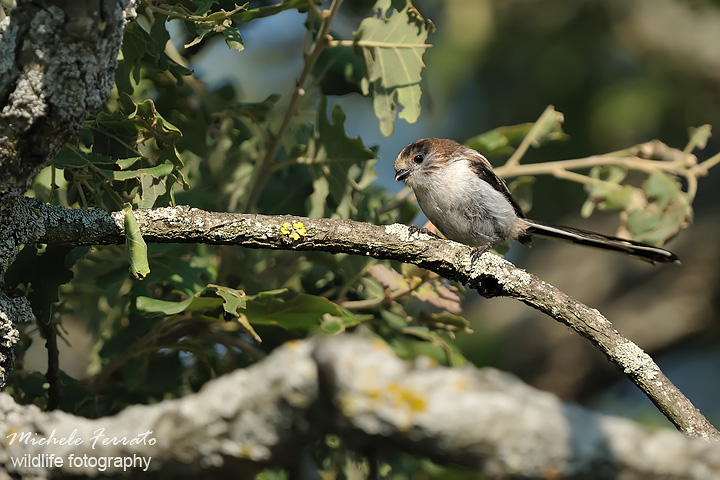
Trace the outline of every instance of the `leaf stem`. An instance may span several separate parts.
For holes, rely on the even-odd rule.
[[[379,297],[360,300],[356,300],[339,302],[339,305],[349,310],[360,310],[380,307],[393,302],[399,298],[416,290],[422,285],[430,279],[423,279],[417,278],[406,287],[390,291],[385,290],[385,295]]]
[[[557,169],[550,173],[557,178],[564,179],[587,185],[598,185],[610,188],[620,189],[623,187],[619,184],[592,177],[585,175],[579,174],[575,172],[561,169]]]

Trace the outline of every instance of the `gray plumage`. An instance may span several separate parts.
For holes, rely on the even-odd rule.
[[[669,251],[641,243],[574,228],[550,225],[526,218],[502,179],[494,173],[490,164],[481,154],[454,141],[445,139],[429,138],[416,141],[402,150],[395,162],[396,180],[403,181],[414,190],[418,203],[429,220],[448,238],[472,246],[486,248],[513,238],[525,244],[531,235],[563,240],[591,247],[617,251],[651,262],[678,262],[677,257]]]

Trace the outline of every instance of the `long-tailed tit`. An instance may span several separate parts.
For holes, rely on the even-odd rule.
[[[405,147],[395,161],[395,180],[404,182],[414,190],[418,203],[429,220],[449,239],[479,248],[478,253],[486,251],[493,246],[504,241],[516,239],[525,244],[532,235],[558,239],[597,248],[621,252],[651,262],[678,262],[677,256],[667,250],[637,242],[574,228],[550,225],[526,218],[502,179],[496,175],[487,159],[474,150],[447,139],[428,138],[419,140]]]

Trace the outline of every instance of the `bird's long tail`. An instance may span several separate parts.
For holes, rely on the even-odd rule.
[[[525,234],[561,240],[595,248],[621,252],[652,263],[658,262],[667,263],[679,263],[678,257],[670,251],[657,247],[638,242],[575,228],[545,224],[534,220],[522,219]]]

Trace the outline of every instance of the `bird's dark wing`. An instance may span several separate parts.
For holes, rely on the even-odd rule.
[[[471,156],[470,167],[473,172],[474,173],[489,184],[496,190],[503,194],[512,206],[516,214],[520,218],[526,218],[521,208],[516,200],[512,195],[504,181],[494,173],[488,161],[482,156],[473,150],[470,151],[476,155]]]

